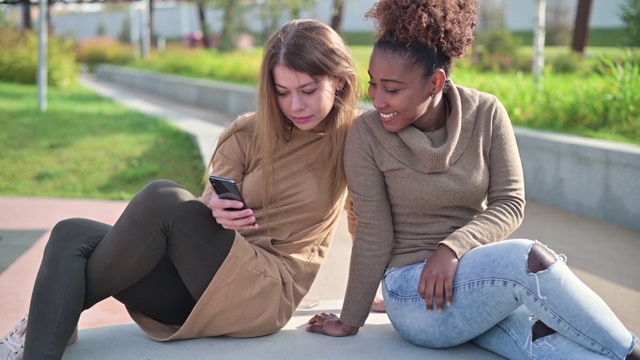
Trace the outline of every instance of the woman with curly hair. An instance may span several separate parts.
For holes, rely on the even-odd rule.
[[[450,78],[452,60],[462,56],[473,40],[472,30],[475,24],[476,1],[471,0],[380,0],[366,15],[376,20],[379,33],[369,63],[369,94],[375,109],[362,114],[355,122],[348,134],[344,158],[348,184],[355,212],[355,237],[346,296],[340,316],[323,312],[309,320],[307,330],[332,336],[355,335],[364,324],[380,280],[388,316],[397,332],[412,344],[433,348],[453,347],[469,341],[509,359],[640,359],[636,336],[628,331],[601,298],[574,275],[566,264],[566,258],[536,241],[521,239],[504,240],[521,224],[525,203],[523,173],[513,130],[506,110],[495,96],[454,84]]]

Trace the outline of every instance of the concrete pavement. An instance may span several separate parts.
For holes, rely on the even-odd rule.
[[[494,359],[498,357],[471,344],[448,350],[433,350],[416,347],[405,342],[395,333],[385,314],[372,314],[359,334],[353,338],[335,339],[306,333],[303,329],[305,321],[318,311],[339,312],[347,280],[351,241],[343,218],[326,262],[306,299],[320,304],[310,309],[300,308],[283,331],[267,337],[243,340],[222,338],[160,343],[148,339],[131,321],[120,304],[110,298],[83,313],[79,326],[81,330],[78,342],[68,348],[65,359],[159,359],[204,358],[242,359],[259,355],[266,359],[329,358],[370,359],[407,358],[461,359],[466,358]],[[531,202],[527,205],[524,224],[513,236],[538,239],[569,258],[568,264],[580,278],[605,300],[631,332],[640,333],[640,232],[627,229],[572,214]],[[32,287],[49,229],[58,221],[67,217],[80,216],[113,223],[125,207],[127,202],[109,201],[0,197],[0,231],[43,231],[44,235],[0,274],[0,335],[9,330],[27,310]],[[176,103],[164,98],[158,98],[83,76],[82,84],[142,112],[167,119],[193,135],[203,155],[203,160],[208,159],[218,134],[231,119],[225,115]]]

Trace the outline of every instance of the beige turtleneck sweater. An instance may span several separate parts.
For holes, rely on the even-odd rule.
[[[441,243],[450,247],[460,259],[471,248],[502,240],[516,229],[522,221],[525,203],[523,173],[513,130],[506,110],[494,96],[452,84],[446,94],[451,107],[446,126],[433,132],[424,133],[412,125],[396,133],[387,132],[382,125],[377,111],[368,111],[356,120],[348,135],[344,157],[349,190],[353,202],[357,224],[346,295],[340,319],[347,325],[363,327],[379,283],[386,269],[397,268],[427,260]]]

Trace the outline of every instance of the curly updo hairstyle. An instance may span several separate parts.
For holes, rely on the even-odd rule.
[[[477,0],[379,0],[366,14],[366,18],[373,19],[378,32],[376,41],[374,45],[374,51],[379,50],[388,51],[402,55],[408,60],[410,65],[423,67],[425,78],[433,74],[437,68],[444,70],[448,77],[450,73],[453,59],[462,57],[470,45],[474,42],[473,29],[476,24]]]

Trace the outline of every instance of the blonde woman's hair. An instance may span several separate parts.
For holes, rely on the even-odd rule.
[[[263,171],[263,199],[278,199],[273,156],[279,143],[289,140],[293,125],[280,108],[273,76],[273,69],[278,65],[284,66],[294,71],[308,74],[313,78],[328,77],[335,80],[341,80],[345,83],[341,90],[337,91],[334,105],[324,121],[325,125],[325,137],[329,139],[328,143],[317,157],[326,168],[321,173],[329,178],[333,198],[342,195],[346,183],[342,157],[346,133],[356,114],[359,88],[353,59],[349,50],[342,38],[330,27],[320,21],[309,19],[298,19],[287,23],[270,37],[264,47],[262,62],[259,76],[257,109],[254,115],[254,129],[249,129],[252,133],[261,155]],[[219,144],[227,139],[221,138]]]

